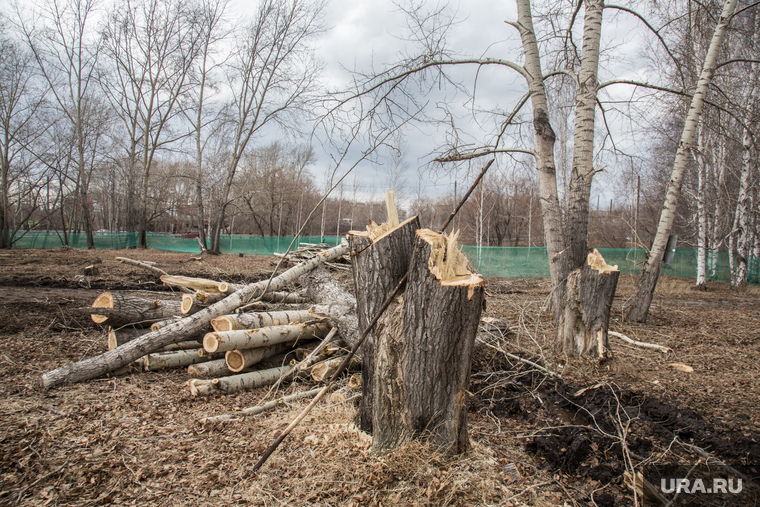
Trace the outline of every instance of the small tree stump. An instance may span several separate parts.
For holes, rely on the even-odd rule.
[[[609,347],[608,334],[610,311],[620,273],[616,266],[609,266],[598,251],[594,251],[588,255],[587,263],[580,269],[576,270],[568,277],[558,329],[558,340],[562,345],[563,352],[570,356],[587,356],[603,359]]]

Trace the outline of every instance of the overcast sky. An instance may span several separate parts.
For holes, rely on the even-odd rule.
[[[346,85],[351,75],[343,68],[367,70],[373,62],[377,69],[397,60],[405,48],[405,15],[389,0],[360,1],[352,0],[331,0],[327,6],[325,21],[331,28],[319,41],[319,53],[325,64],[325,79],[334,89]],[[451,2],[448,7],[457,13],[458,23],[452,29],[447,42],[461,56],[502,58],[522,63],[521,49],[516,31],[503,21],[516,19],[516,9],[512,1],[469,0],[461,3]],[[600,69],[600,82],[615,76],[632,78],[642,73],[634,62],[640,57],[642,26],[628,15],[605,11],[602,48],[614,48],[611,60],[607,59]],[[509,110],[526,91],[524,80],[509,68],[482,68],[477,77],[477,107],[485,109],[494,107]],[[431,161],[431,152],[443,142],[444,128],[416,127],[405,130],[403,151],[408,173],[405,179],[408,196],[416,194],[419,177],[418,169]],[[435,195],[453,192],[454,180],[459,179],[459,189],[468,187],[474,176],[470,173],[480,168],[486,161],[482,159],[475,162],[470,169],[462,168],[451,174],[441,169],[423,174],[422,186],[424,194]],[[465,104],[462,97],[452,98],[450,90],[426,98],[432,102],[440,101],[457,113],[460,126],[466,125],[473,143],[482,142],[494,131],[493,124],[475,124],[468,115],[471,104]],[[363,162],[355,171],[355,178],[365,191],[380,198],[391,180],[385,169]],[[608,202],[617,167],[608,167],[606,173],[597,178],[595,193],[601,193],[603,201]],[[472,90],[475,80],[475,67],[455,71],[455,77]],[[329,157],[321,155],[313,171],[321,180],[330,163]],[[626,125],[613,123],[612,128],[618,137],[617,142],[624,147]],[[632,90],[624,86],[608,90],[614,98],[627,98]],[[353,150],[345,165],[354,163],[359,151]],[[352,186],[355,180],[353,174],[347,178],[347,187]],[[501,171],[513,171],[515,167],[495,167]],[[578,17],[577,29],[582,28],[582,17]]]

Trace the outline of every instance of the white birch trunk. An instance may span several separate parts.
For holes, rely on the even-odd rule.
[[[689,153],[693,146],[693,141],[706,96],[715,71],[722,44],[731,18],[736,8],[737,0],[725,0],[723,7],[721,17],[717,25],[710,44],[695,92],[693,96],[675,158],[671,179],[667,186],[666,197],[653,243],[642,270],[636,297],[627,315],[627,320],[645,323],[658,279],[665,250],[675,217],[677,205],[688,162]]]
[[[702,121],[698,126],[698,136],[697,149],[694,155],[698,170],[698,193],[697,197],[698,227],[698,241],[697,274],[696,285],[698,289],[705,290],[706,286],[707,219],[706,198],[706,182],[707,174],[705,160],[705,135]]]

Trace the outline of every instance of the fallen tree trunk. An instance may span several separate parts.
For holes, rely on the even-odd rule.
[[[342,288],[326,269],[321,267],[302,276],[300,280],[302,285],[306,286],[308,298],[317,303],[308,310],[313,318],[326,318],[334,328],[336,328],[341,339],[351,347],[357,340],[361,332],[356,314],[356,299],[347,291]]]
[[[156,322],[170,318],[181,314],[181,303],[177,301],[150,299],[142,298],[118,293],[104,292],[92,303],[92,309],[104,309],[108,310],[108,315],[101,315],[95,314],[91,315],[92,320],[99,324],[120,327],[129,325],[147,327]]]
[[[329,324],[325,323],[308,324],[303,323],[288,325],[267,327],[248,330],[239,330],[207,333],[203,340],[203,347],[209,353],[265,347],[281,343],[295,342],[299,340],[309,340],[313,338],[323,338],[330,330]]]
[[[466,398],[469,382],[473,347],[483,305],[485,292],[483,279],[466,270],[466,260],[456,246],[455,236],[448,238],[428,230],[417,230],[417,244],[411,258],[405,294],[392,305],[378,323],[374,352],[373,449],[394,448],[410,438],[427,435],[437,447],[453,453],[463,453],[468,447]]]
[[[370,227],[367,232],[350,232],[348,237],[353,260],[351,265],[356,297],[356,310],[359,327],[364,330],[407,271],[416,240],[415,231],[420,228],[419,218],[414,217],[401,224],[391,216],[396,213],[391,194],[387,199],[389,222],[380,226]],[[376,331],[371,331],[359,351],[362,359],[362,401],[360,409],[360,428],[367,433],[372,433],[373,423],[372,413],[373,397],[373,351],[374,335]]]
[[[340,245],[319,254],[315,257],[288,270],[271,280],[267,288],[268,280],[251,284],[221,301],[193,315],[176,321],[156,331],[151,332],[103,354],[79,362],[71,363],[41,375],[41,385],[44,389],[72,382],[79,382],[95,378],[122,367],[143,356],[173,342],[182,341],[184,337],[199,332],[210,323],[212,318],[229,313],[236,308],[258,296],[266,290],[275,291],[280,290],[325,261],[341,256],[348,251],[347,245]]]
[[[230,394],[244,390],[248,390],[267,385],[271,385],[279,379],[281,375],[287,371],[288,367],[279,367],[266,370],[247,373],[209,380],[191,379],[188,383],[192,396],[207,396],[215,393]]]
[[[609,266],[598,251],[588,254],[587,263],[582,268],[571,273],[567,280],[563,306],[558,328],[564,353],[571,357],[586,356],[604,358],[609,347],[608,334],[610,311],[620,273],[616,266]]]
[[[107,337],[107,349],[111,350],[130,341],[135,339],[145,334],[150,331],[143,329],[128,327],[115,329],[110,327]],[[162,351],[183,350],[197,350],[202,343],[194,339],[170,344],[162,348]],[[201,340],[203,335],[197,335]]]
[[[195,364],[188,366],[188,375],[197,378],[205,379],[214,378],[232,375],[233,373],[227,366],[226,359],[223,358]]]
[[[284,352],[291,348],[289,344],[283,343],[277,345],[241,350],[233,350],[226,352],[225,359],[228,369],[234,373],[238,373],[268,358]]]
[[[251,329],[304,322],[315,318],[308,310],[295,310],[293,311],[265,312],[236,314],[222,316],[212,319],[211,324],[215,332]]]

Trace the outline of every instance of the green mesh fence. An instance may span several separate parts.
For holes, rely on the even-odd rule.
[[[472,263],[476,271],[485,276],[509,278],[546,278],[550,276],[547,252],[546,247],[480,247],[465,245],[461,249]],[[645,250],[598,248],[608,265],[617,265],[622,274],[640,274],[646,254]],[[671,276],[696,277],[697,269],[697,249],[677,249],[673,264],[663,266],[661,274]],[[713,281],[731,282],[728,253],[708,253],[707,266],[707,279]],[[750,257],[748,268],[748,283],[760,284],[760,259]]]
[[[294,237],[271,237],[231,235],[221,235],[220,242],[220,249],[222,253],[241,253],[253,255],[271,255],[276,252],[284,252]],[[13,247],[27,249],[31,248],[40,249],[59,248],[65,244],[63,234],[52,231],[30,231],[22,236],[17,234]],[[185,238],[153,233],[147,233],[147,247],[153,249],[194,253],[200,253],[199,244],[197,238]],[[94,234],[95,249],[112,249],[135,248],[138,244],[138,233],[120,233],[118,234]],[[299,238],[294,247],[296,248],[303,243],[325,243],[333,247],[340,243],[340,238],[334,237],[305,236]],[[69,233],[67,237],[69,246],[76,249],[87,249],[86,236],[82,233]]]
[[[484,276],[511,278],[549,278],[549,271],[546,247],[479,247],[464,244],[461,249],[471,261],[476,271]],[[294,237],[271,237],[230,235],[221,235],[220,248],[223,253],[240,253],[254,255],[271,255],[276,252],[284,252]],[[599,248],[608,265],[617,265],[623,274],[639,274],[645,257],[645,250]],[[149,248],[164,250],[194,253],[199,253],[198,239],[184,238],[152,233],[148,233],[147,242]],[[696,277],[697,267],[697,249],[677,249],[673,265],[664,265],[661,274],[684,277]],[[14,248],[31,248],[44,249],[59,248],[64,244],[62,235],[55,232],[31,231],[14,241]],[[137,233],[122,233],[118,234],[96,234],[94,238],[96,249],[119,249],[136,247],[138,243]],[[730,282],[729,258],[727,253],[709,253],[707,261],[707,279],[713,281]],[[748,273],[748,283],[760,284],[760,258],[749,258]],[[340,237],[299,237],[294,248],[303,243],[324,243],[334,246],[340,243]],[[87,248],[85,234],[68,234],[69,247],[81,249]]]

